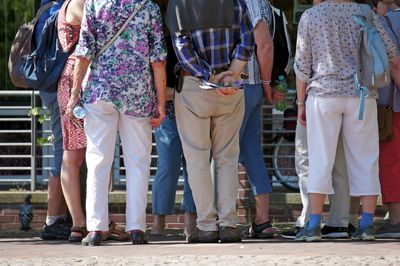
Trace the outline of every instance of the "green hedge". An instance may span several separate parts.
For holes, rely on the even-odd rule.
[[[1,23],[0,32],[0,87],[1,90],[10,90],[15,89],[11,82],[9,78],[7,65],[9,53],[11,46],[13,40],[17,31],[22,24],[31,20],[34,16],[37,5],[37,0],[1,0],[0,11],[0,19]]]

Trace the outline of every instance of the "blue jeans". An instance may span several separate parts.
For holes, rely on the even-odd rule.
[[[191,190],[188,181],[188,176],[186,168],[186,162],[182,156],[183,154],[181,142],[178,132],[174,114],[169,114],[158,128],[154,132],[158,156],[157,165],[157,170],[154,182],[152,188],[152,213],[155,215],[170,215],[175,213],[175,198],[178,180],[179,179],[181,163],[183,166],[184,188],[184,197],[180,208],[186,212],[196,213],[196,210]]]
[[[272,188],[270,182],[268,172],[264,162],[262,149],[260,141],[261,129],[261,110],[264,99],[262,85],[258,84],[254,85],[248,85],[246,84],[244,88],[245,102],[245,112],[240,131],[240,149],[239,162],[246,168],[246,172],[252,187],[254,195],[258,195],[272,192]]]
[[[57,99],[57,92],[47,92],[39,91],[40,96],[42,101],[42,104],[48,108],[50,112],[51,125],[52,129],[53,139],[54,140],[53,145],[54,154],[53,165],[51,172],[52,176],[60,177],[63,153],[63,140],[60,114],[60,110]]]

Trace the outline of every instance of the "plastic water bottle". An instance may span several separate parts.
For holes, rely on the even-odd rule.
[[[275,104],[275,109],[277,109],[279,111],[283,111],[287,108],[286,95],[288,91],[288,88],[287,83],[284,76],[282,75],[281,74],[278,78],[278,81],[276,81],[277,86],[276,84],[275,88],[277,91],[282,93],[285,94],[285,98]]]
[[[73,115],[78,119],[83,119],[85,117],[86,111],[83,107],[83,106],[79,104],[77,105],[73,108]]]

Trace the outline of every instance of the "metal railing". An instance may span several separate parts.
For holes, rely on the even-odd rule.
[[[0,187],[15,188],[28,186],[31,191],[46,184],[49,176],[53,157],[52,147],[50,143],[42,145],[37,145],[37,136],[47,137],[51,133],[50,121],[46,120],[43,124],[38,123],[37,118],[29,115],[32,108],[40,105],[40,99],[37,91],[22,90],[16,91],[0,91]],[[284,119],[283,112],[279,112],[266,104],[263,108],[262,131],[261,143],[264,149],[264,158],[272,177],[272,181],[275,187],[279,186],[287,181],[296,187],[297,179],[294,169],[294,142],[283,138],[286,132],[294,134],[294,128],[288,131],[283,130],[284,121],[296,120],[293,118]],[[119,139],[117,138],[112,173],[112,186],[117,187],[125,187],[125,168],[122,162],[123,157]],[[154,141],[153,146],[151,169],[151,183],[155,174],[157,156]],[[288,103],[293,96],[293,92],[288,94]],[[282,175],[279,179],[276,175]],[[284,180],[286,174],[287,180]]]

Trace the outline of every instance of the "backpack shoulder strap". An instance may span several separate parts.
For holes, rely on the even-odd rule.
[[[53,6],[54,6],[58,3],[56,1],[52,1],[48,3],[39,8],[33,21],[34,24],[36,24],[36,23],[43,14],[49,9]]]
[[[373,16],[373,12],[369,5],[365,4],[358,4],[361,10],[362,14],[367,20],[368,22],[372,24]]]

